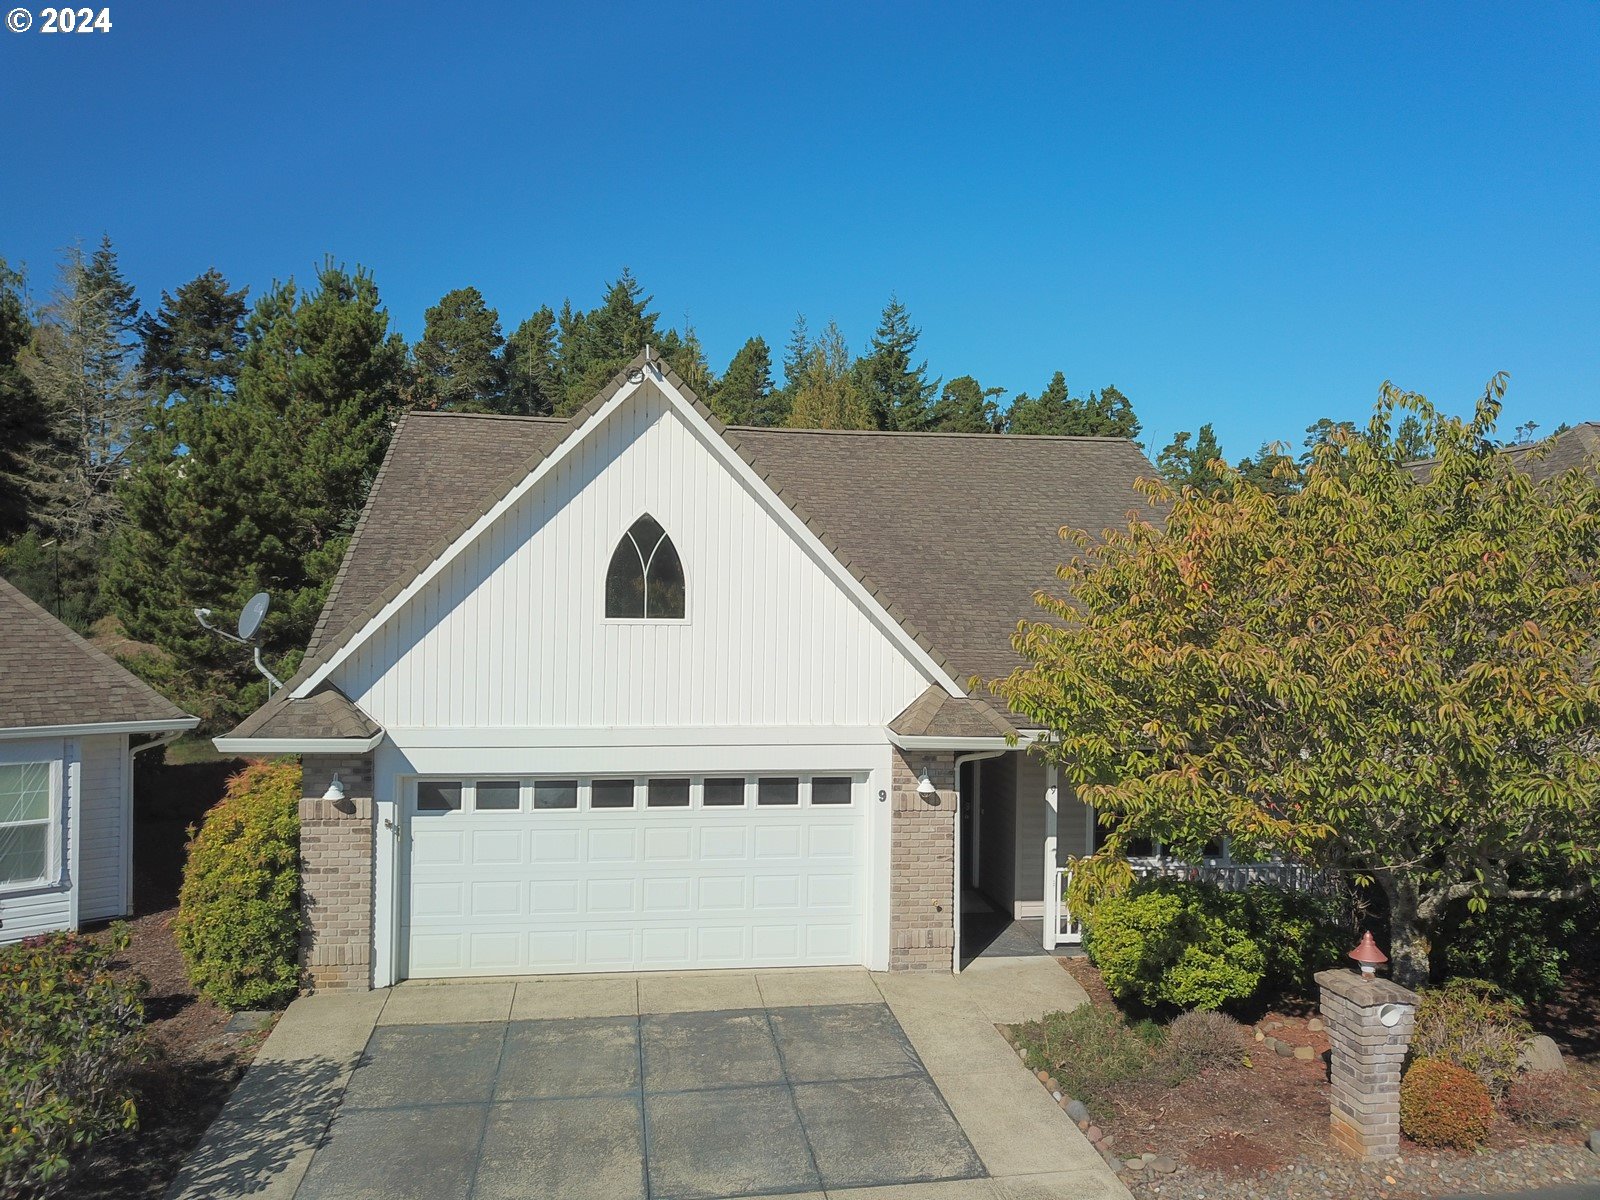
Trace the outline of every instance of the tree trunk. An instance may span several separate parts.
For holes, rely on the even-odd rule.
[[[1391,943],[1389,948],[1391,975],[1395,982],[1410,989],[1428,984],[1430,973],[1430,943],[1419,917],[1419,898],[1417,886],[1413,881],[1380,871],[1376,878],[1388,901]]]

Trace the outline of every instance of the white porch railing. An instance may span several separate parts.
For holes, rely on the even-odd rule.
[[[1164,858],[1129,859],[1129,865],[1135,876],[1142,879],[1165,878],[1210,883],[1226,891],[1241,891],[1255,884],[1317,894],[1328,894],[1336,887],[1334,876],[1299,863],[1277,861],[1255,864],[1209,861],[1199,864]],[[1074,867],[1069,863],[1056,869],[1056,884],[1046,899],[1044,928],[1047,950],[1062,945],[1082,944],[1083,924],[1070,910],[1066,894]]]

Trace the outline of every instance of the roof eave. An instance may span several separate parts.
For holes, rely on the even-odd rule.
[[[1024,749],[1032,745],[1039,735],[1028,731],[1020,731],[1014,739],[1004,736],[974,736],[906,735],[888,731],[889,742],[901,749],[911,751],[1010,749]]]
[[[133,721],[93,722],[64,725],[8,727],[0,728],[0,740],[16,740],[45,737],[66,737],[147,733],[181,732],[193,729],[200,723],[198,717],[184,717]]]
[[[219,752],[227,754],[321,754],[366,753],[376,748],[384,739],[385,733],[381,731],[367,738],[268,738],[220,736],[212,739],[212,744]]]

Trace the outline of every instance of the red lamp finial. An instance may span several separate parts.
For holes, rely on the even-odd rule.
[[[1374,977],[1378,966],[1389,961],[1388,957],[1377,946],[1369,930],[1363,933],[1361,940],[1355,948],[1348,952],[1348,956],[1357,963],[1363,977],[1368,978]]]

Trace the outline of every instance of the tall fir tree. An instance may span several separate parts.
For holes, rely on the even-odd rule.
[[[782,426],[789,417],[784,394],[773,387],[770,350],[764,339],[758,336],[749,339],[734,356],[712,397],[711,408],[724,423],[732,425]]]
[[[944,432],[983,433],[994,432],[1000,427],[1001,420],[995,398],[1004,394],[1005,389],[997,387],[984,388],[973,376],[965,375],[945,383],[939,400],[930,408],[927,429]]]
[[[1235,468],[1241,478],[1260,490],[1271,495],[1287,495],[1299,486],[1299,468],[1294,459],[1286,453],[1286,444],[1281,442],[1263,442],[1255,455],[1242,457]]]
[[[48,417],[20,361],[33,335],[34,325],[28,304],[25,276],[0,259],[0,541],[20,535],[29,528],[35,502],[32,462],[49,434]]]
[[[556,315],[548,306],[543,306],[520,324],[506,340],[503,355],[506,379],[505,411],[519,415],[547,415],[555,411],[561,394]]]
[[[1062,372],[1058,371],[1037,398],[1022,394],[1016,398],[1007,415],[1007,431],[1018,434],[1095,436],[1137,438],[1141,426],[1126,396],[1110,384],[1100,392],[1081,398],[1071,396]]]
[[[794,394],[808,367],[812,346],[812,341],[806,317],[802,314],[797,313],[786,347],[782,366],[784,377],[783,389],[791,402]]]
[[[1215,491],[1224,486],[1226,482],[1211,465],[1222,458],[1222,452],[1212,424],[1206,423],[1200,427],[1198,434],[1180,430],[1158,456],[1155,465],[1162,476],[1176,488],[1191,487],[1203,492]]]
[[[806,365],[800,372],[789,415],[789,427],[827,429],[872,429],[877,427],[868,397],[862,388],[845,340],[836,323],[832,322],[811,347]]]
[[[185,407],[182,451],[141,467],[135,518],[114,545],[106,581],[107,594],[131,635],[166,650],[178,667],[174,676],[153,680],[213,726],[247,711],[264,700],[264,686],[237,648],[199,630],[190,611],[196,606],[231,615],[258,589],[271,592],[274,604],[261,633],[268,660],[281,677],[292,672],[307,641],[402,402],[407,348],[390,326],[371,276],[326,261],[318,270],[316,287],[303,293],[292,280],[264,293],[248,316],[238,386],[228,404]]]
[[[469,286],[447,292],[438,303],[426,310],[424,332],[412,351],[414,361],[411,404],[423,409],[471,412],[501,412],[507,409],[505,367],[500,352],[504,342],[497,312],[488,306],[477,288]]]
[[[618,279],[609,285],[600,307],[586,313],[574,311],[569,303],[564,303],[559,324],[564,398],[556,410],[557,415],[569,416],[591,400],[645,345],[660,343],[657,328],[658,315],[649,311],[651,299],[626,267]]]
[[[908,311],[896,296],[892,296],[882,312],[867,353],[859,362],[860,384],[866,395],[878,427],[885,430],[918,431],[928,428],[930,419],[930,407],[939,387],[938,381],[928,382],[926,361],[912,366],[921,331],[911,324]]]
[[[214,267],[179,287],[175,293],[163,292],[160,306],[140,317],[138,328],[141,344],[139,374],[146,401],[144,427],[134,439],[133,452],[136,460],[150,452],[162,457],[172,453],[184,405],[219,403],[232,393],[238,375],[244,343],[243,319],[247,309],[245,288],[234,290]]]
[[[68,250],[62,262],[58,287],[42,311],[30,344],[21,357],[21,365],[46,413],[51,433],[39,459],[40,522],[60,543],[90,554],[90,545],[111,529],[120,517],[115,486],[127,467],[130,447],[144,416],[137,367],[139,305],[131,285],[122,277],[110,239],[106,237],[89,256],[76,247]]]
[[[674,328],[659,336],[661,355],[702,402],[709,402],[717,384],[697,332],[686,319],[684,332],[681,336]]]

